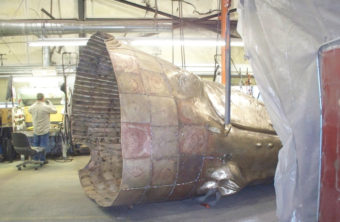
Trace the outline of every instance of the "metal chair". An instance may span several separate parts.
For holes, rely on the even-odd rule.
[[[18,154],[23,155],[29,159],[25,160],[21,163],[16,166],[19,170],[20,170],[28,164],[35,164],[34,169],[36,170],[44,165],[44,161],[36,160],[32,160],[32,156],[36,155],[37,154],[43,154],[46,150],[42,147],[32,147],[30,144],[28,139],[26,135],[22,133],[12,133],[12,143],[15,150]]]

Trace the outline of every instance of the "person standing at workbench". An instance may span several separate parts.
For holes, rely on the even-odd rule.
[[[50,120],[50,114],[54,114],[57,113],[57,109],[53,106],[52,102],[48,100],[45,100],[44,96],[42,93],[38,93],[37,96],[37,101],[31,106],[30,107],[28,111],[32,116],[33,125],[34,133],[33,146],[36,146],[43,147],[45,150],[42,155],[38,156],[35,156],[34,159],[39,159],[40,161],[44,161],[44,163],[47,163],[46,158],[46,150],[48,147],[49,140]]]

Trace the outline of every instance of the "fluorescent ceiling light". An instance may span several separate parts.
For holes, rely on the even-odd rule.
[[[220,39],[189,39],[179,40],[181,39],[153,38],[138,37],[134,38],[124,38],[118,37],[115,39],[120,40],[124,43],[129,44],[133,46],[193,46],[202,47],[221,46],[225,46],[225,41]],[[47,46],[85,46],[90,38],[48,38],[36,41],[28,42],[28,46],[40,46],[38,47]],[[242,40],[238,39],[231,39],[231,46],[240,47],[244,46]]]
[[[64,77],[60,76],[15,76],[17,77],[13,77],[13,82],[18,83],[23,83],[27,82],[38,81],[46,79],[47,81],[52,82],[60,80],[64,80],[62,78]]]
[[[59,85],[62,80],[62,77],[60,76],[39,76],[41,77],[34,76],[28,77],[30,76],[23,76],[21,77],[15,77],[13,78],[13,82],[14,84],[19,83],[24,83],[27,85],[33,90],[32,88],[55,88],[59,88]]]
[[[224,46],[225,42],[221,40],[203,39],[186,39],[182,40],[176,39],[156,39],[146,38],[140,39],[142,38],[138,39],[132,39],[130,42],[131,45],[138,46],[189,46],[196,46],[200,47],[213,46]]]
[[[125,39],[121,39],[132,45],[137,46],[182,46],[180,45],[187,46],[207,47],[212,46],[225,46],[225,41],[220,39],[189,39],[180,40],[178,39],[164,39],[142,38],[127,38]],[[236,47],[243,47],[244,45],[243,41],[240,39],[233,39],[235,38],[231,39],[231,46]]]
[[[234,47],[244,47],[244,42],[240,39],[232,38],[231,41],[230,45]]]
[[[28,42],[28,45],[32,47],[52,46],[84,46],[86,45],[89,38],[47,38],[49,39],[44,39],[36,41]]]
[[[48,67],[44,68],[40,68],[32,69],[32,75],[37,77],[52,76],[57,76],[57,72],[55,68],[53,67]]]

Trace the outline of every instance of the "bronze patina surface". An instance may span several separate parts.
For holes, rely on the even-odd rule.
[[[236,91],[232,91],[231,118],[231,126],[226,129],[224,125],[224,88],[220,84],[206,81],[163,60],[122,44],[109,34],[96,33],[90,39],[86,47],[82,49],[77,71],[72,104],[72,131],[74,140],[88,145],[91,151],[91,159],[87,166],[79,172],[80,180],[86,194],[101,206],[112,206],[182,199],[207,192],[210,189],[216,189],[223,195],[233,194],[247,185],[262,182],[272,178],[274,174],[281,143],[272,126],[263,104],[251,97]]]

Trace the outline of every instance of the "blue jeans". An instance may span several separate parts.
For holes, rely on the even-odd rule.
[[[43,147],[44,149],[44,151],[35,155],[33,158],[35,160],[45,161],[46,159],[46,150],[48,147],[49,137],[49,133],[42,135],[38,135],[34,134],[33,142],[33,146]]]

